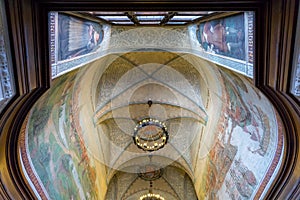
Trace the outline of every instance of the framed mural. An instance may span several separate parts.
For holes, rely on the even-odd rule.
[[[226,56],[232,58],[241,60],[246,61],[248,56],[247,53],[246,37],[248,34],[248,30],[244,28],[246,28],[245,23],[249,20],[245,20],[245,13],[241,13],[233,15],[222,18],[215,19],[203,22],[200,23],[197,32],[197,38],[203,49],[207,52],[214,53],[220,55]]]
[[[97,49],[103,38],[103,31],[101,25],[97,23],[62,13],[58,13],[58,60],[59,61],[72,58],[89,53]]]
[[[103,39],[103,26],[95,21],[90,20],[85,18],[72,15],[62,12],[50,12],[49,15],[50,47],[51,56],[51,64],[55,64],[61,61],[78,57],[95,51],[99,48],[101,43]]]

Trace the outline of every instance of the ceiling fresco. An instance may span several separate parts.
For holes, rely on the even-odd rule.
[[[80,68],[54,79],[51,87],[35,105],[24,124],[20,144],[23,165],[28,176],[38,195],[47,199],[116,199],[133,200],[148,192],[151,181],[153,191],[168,199],[217,199],[222,196],[228,199],[250,199],[262,196],[267,184],[272,177],[279,162],[283,143],[282,139],[283,131],[280,119],[269,101],[254,86],[249,79],[200,58],[194,55],[168,52],[149,52],[137,51],[129,53],[107,55]],[[137,123],[145,118],[153,118],[165,123],[169,134],[169,140],[163,148],[152,152],[145,151],[137,147],[132,137]],[[153,174],[158,170],[164,171],[157,179],[147,180],[141,178],[141,173]]]

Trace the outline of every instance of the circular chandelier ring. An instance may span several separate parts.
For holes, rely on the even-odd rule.
[[[160,149],[164,147],[167,143],[169,136],[165,123],[159,121],[159,120],[151,118],[147,118],[138,122],[135,128],[134,129],[134,133],[133,138],[134,142],[137,146],[145,151],[155,151]]]

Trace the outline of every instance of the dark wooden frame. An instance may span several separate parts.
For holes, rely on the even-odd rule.
[[[283,120],[285,131],[283,164],[265,197],[267,199],[300,199],[300,168],[299,149],[300,119],[300,108],[298,103],[289,92],[290,79],[289,79],[292,66],[293,54],[297,16],[299,5],[299,0],[198,0],[180,1],[158,0],[152,1],[148,0],[134,1],[128,0],[118,1],[114,0],[104,1],[88,0],[90,1],[68,0],[63,1],[57,0],[5,0],[10,37],[14,72],[16,83],[16,94],[0,115],[0,199],[35,199],[34,194],[25,178],[19,163],[18,137],[24,120],[31,107],[51,85],[51,79],[48,44],[48,11],[79,11],[86,10],[91,11],[95,10],[108,11],[122,11],[127,10],[140,11],[192,11],[211,10],[222,11],[253,10],[256,14],[256,41],[254,83],[274,104]]]

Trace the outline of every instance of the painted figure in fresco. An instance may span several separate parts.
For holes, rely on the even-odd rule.
[[[233,90],[229,90],[229,93],[231,97],[227,111],[228,115],[232,121],[232,128],[230,132],[230,139],[234,128],[237,126],[244,127],[250,124],[251,118],[251,114],[248,109],[243,100],[243,99],[240,98],[238,93],[234,93],[237,92]]]
[[[59,40],[59,45],[58,60],[61,60],[73,58],[77,56],[83,55],[97,49],[103,38],[103,31],[100,25],[93,22],[88,21],[84,21],[77,18],[62,14],[59,14],[59,37],[58,42]]]
[[[226,35],[225,33],[226,42],[228,49],[228,50],[232,56],[232,57],[237,58],[241,58],[245,59],[244,50],[244,31],[241,29],[237,29],[232,27],[228,27],[228,26],[224,29],[226,29]]]
[[[201,39],[204,45],[204,49],[206,45],[210,46],[211,49],[214,49],[218,51],[222,51],[227,52],[228,50],[225,39],[225,27],[220,23],[218,23],[214,25],[213,22],[206,22],[204,25],[203,30],[202,37]]]
[[[202,47],[205,51],[222,55],[242,60],[246,59],[245,54],[246,56],[245,49],[245,33],[244,14],[239,14],[237,15],[231,16],[209,21],[200,24],[198,29],[196,32],[196,36]]]
[[[251,112],[252,112],[251,122],[248,126],[244,127],[244,131],[248,132],[251,136],[250,139],[251,139],[257,142],[257,147],[255,148],[248,147],[248,150],[252,152],[253,153],[257,153],[262,156],[264,156],[268,148],[270,140],[270,125],[268,117],[262,110],[262,109],[252,104],[252,102],[249,102]],[[260,127],[259,125],[257,122],[260,122]],[[251,129],[249,127],[256,127]]]
[[[248,168],[241,160],[240,158],[236,160],[235,160],[233,164],[233,167],[229,170],[230,172],[230,178],[227,178],[227,180],[225,180],[226,187],[226,191],[232,199],[240,199],[244,198],[249,199],[251,196],[253,192],[254,188],[257,184],[257,181],[255,176],[253,172],[250,170]]]
[[[256,116],[257,115],[251,102],[249,103],[251,112],[252,112],[251,115],[250,120],[248,125],[247,123],[247,125],[243,127],[244,132],[249,133],[250,137],[250,139],[254,140],[255,141],[260,141],[261,139],[261,137],[259,131],[259,126],[258,122],[259,118],[258,120]]]
[[[234,128],[239,125],[242,129],[243,128],[244,133],[249,134],[251,140],[255,141],[255,146],[248,147],[248,150],[253,153],[257,153],[262,156],[264,156],[266,152],[269,145],[270,137],[270,124],[267,115],[263,112],[261,108],[258,107],[251,102],[247,102],[247,105],[241,97],[241,93],[236,89],[230,81],[226,81],[226,88],[230,97],[230,99],[227,111],[229,117],[232,121],[232,126],[229,135],[228,142],[230,142]]]

